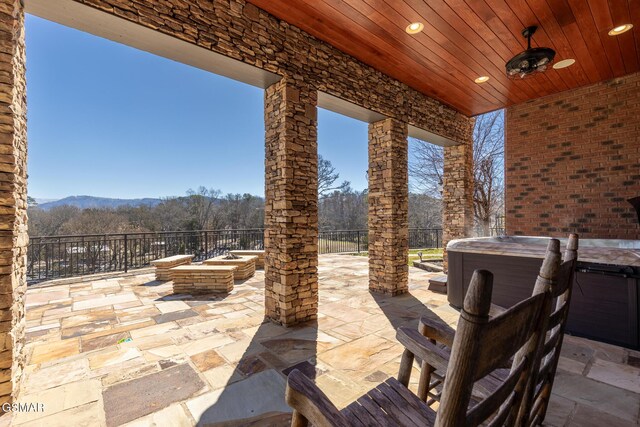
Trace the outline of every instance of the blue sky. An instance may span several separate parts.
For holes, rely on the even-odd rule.
[[[60,198],[71,195],[87,195],[124,198],[177,196],[201,185],[227,192],[264,195],[264,149],[263,90],[28,15],[26,20],[29,154],[28,160],[29,194],[37,198]],[[367,151],[367,124],[320,109],[318,136],[319,153],[331,161],[343,180],[350,180],[354,189],[361,190],[366,187]]]

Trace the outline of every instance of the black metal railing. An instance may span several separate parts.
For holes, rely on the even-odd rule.
[[[122,271],[149,266],[152,260],[178,254],[193,254],[195,260],[199,261],[222,254],[229,250],[244,249],[264,249],[264,232],[260,228],[250,230],[224,230],[120,234],[35,237],[30,238],[27,256],[27,280],[31,282],[106,272]]]
[[[27,256],[27,277],[29,284],[47,280],[108,272],[124,271],[149,266],[152,260],[178,254],[193,254],[196,262],[222,254],[230,250],[264,250],[264,231],[260,229],[247,229],[245,230],[212,230],[198,231],[85,235],[34,237],[30,238]],[[368,246],[368,230],[343,230],[341,231],[320,231],[318,241],[319,253],[361,252],[366,251]],[[413,249],[441,247],[442,243],[442,229],[409,229],[409,247]]]
[[[318,241],[318,250],[320,254],[350,252],[359,252],[366,251],[368,246],[368,234],[367,230],[332,230],[330,231],[320,231]]]
[[[442,229],[436,228],[429,229],[409,229],[408,244],[410,249],[440,248],[443,244]]]

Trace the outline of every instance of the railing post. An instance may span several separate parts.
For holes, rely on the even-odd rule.
[[[124,272],[127,273],[128,271],[128,236],[125,232],[124,237]]]
[[[360,230],[358,230],[357,233],[357,249],[359,254],[361,252],[360,245],[361,242],[360,237]]]
[[[81,239],[81,248],[79,251],[77,259],[82,261],[82,274],[84,275],[85,271],[85,267],[87,260],[87,256],[85,252],[85,246],[84,235]],[[73,275],[73,270],[71,273],[72,277]]]
[[[205,247],[205,252],[204,259],[207,259],[208,257],[208,232],[206,231],[204,231]]]
[[[44,250],[45,256],[45,277],[48,278],[49,276],[49,261],[48,257],[49,253],[48,247],[45,242]]]
[[[106,259],[108,254],[106,248],[107,250],[107,236],[105,233],[103,236],[103,244],[101,248],[100,249],[102,253],[102,257],[103,261],[102,262],[100,266],[99,264],[99,271],[102,271],[102,267],[104,263],[105,267],[105,271],[109,271],[106,267]]]

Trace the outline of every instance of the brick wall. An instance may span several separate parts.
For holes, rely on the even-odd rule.
[[[640,72],[628,76],[539,99],[508,108],[506,116],[506,225],[508,234],[563,236],[570,232],[577,232],[586,238],[640,239],[640,229],[636,213],[626,199],[640,195]]]

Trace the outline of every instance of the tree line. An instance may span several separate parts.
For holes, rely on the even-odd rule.
[[[107,234],[135,232],[187,231],[198,230],[264,228],[264,199],[250,194],[229,194],[222,196],[219,191],[201,187],[196,190],[189,190],[185,196],[165,199],[155,206],[142,205],[138,206],[124,206],[116,208],[97,208],[81,209],[77,207],[66,205],[44,210],[36,206],[29,206],[28,211],[30,236],[72,235],[89,234]]]
[[[124,206],[116,208],[91,208],[83,209],[69,205],[59,206],[45,210],[33,205],[28,208],[30,236],[72,235],[175,231],[234,229],[255,229],[264,227],[264,198],[249,194],[228,194],[222,197],[218,191],[201,188],[196,191],[189,191],[186,196],[165,199],[155,206]],[[368,194],[366,190],[357,192],[348,186],[324,195],[319,199],[319,226],[321,230],[367,230]],[[441,210],[439,201],[425,195],[411,193],[409,199],[410,211],[409,226],[413,228],[441,228]]]

